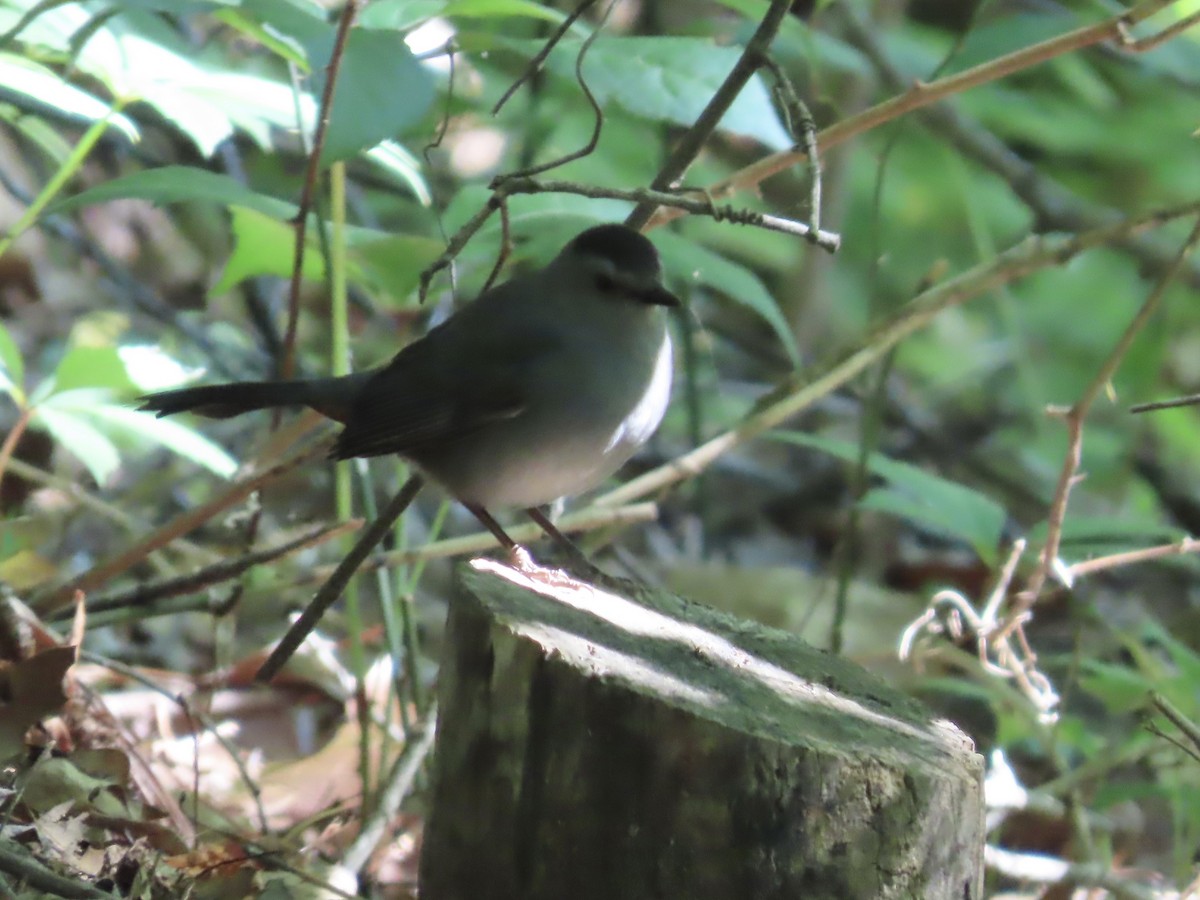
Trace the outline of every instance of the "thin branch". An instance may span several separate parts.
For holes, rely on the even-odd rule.
[[[96,565],[69,583],[33,599],[30,606],[41,615],[46,616],[70,602],[76,590],[87,593],[140,562],[148,554],[168,544],[178,536],[190,532],[225,509],[240,502],[266,484],[276,480],[296,467],[322,454],[325,448],[322,444],[307,449],[281,462],[261,470],[231,485],[210,501],[180,515],[141,541],[126,549],[113,558]]]
[[[423,485],[423,478],[413,474],[402,486],[382,513],[371,523],[270,654],[256,675],[256,680],[268,683],[283,667],[313,629],[330,606],[338,599],[350,580],[373,549],[385,537],[399,517],[413,501]]]
[[[766,58],[770,46],[791,6],[790,0],[772,0],[770,7],[750,39],[734,67],[692,125],[683,136],[650,185],[653,190],[664,191],[674,186],[691,165],[736,98]],[[650,203],[639,203],[626,219],[626,225],[643,231],[658,207]]]
[[[383,839],[388,825],[392,821],[403,802],[411,792],[417,776],[434,743],[437,710],[436,704],[430,708],[419,728],[409,732],[408,742],[389,772],[375,808],[362,818],[358,836],[343,854],[341,862],[351,871],[360,872]]]
[[[361,0],[347,0],[341,12],[324,84],[316,127],[295,218],[295,236],[293,248],[293,264],[288,296],[288,316],[283,345],[283,357],[279,369],[280,377],[286,379],[293,376],[295,367],[295,346],[299,316],[300,290],[302,280],[308,217],[315,198],[318,172],[332,111],[332,104],[350,27],[357,13]]]
[[[1200,540],[1189,537],[1169,544],[1112,554],[1064,566],[1056,575],[1069,587],[1078,578],[1111,569],[1188,554],[1200,552]]]
[[[1172,5],[1179,0],[1144,0],[1133,8],[1099,23],[1081,28],[991,60],[951,76],[928,83],[917,82],[905,92],[825,129],[816,136],[821,153],[901,116],[967,90],[995,81],[1058,57],[1107,41],[1123,42],[1130,28]],[[753,188],[772,176],[791,168],[804,160],[804,151],[788,150],[760,159],[710,187],[713,196],[724,197]],[[654,217],[652,225],[659,225],[678,217],[679,212],[665,211]]]
[[[602,19],[584,41],[575,59],[574,73],[578,84],[593,114],[593,128],[588,140],[583,147],[547,162],[531,166],[497,178],[493,182],[493,189],[500,183],[509,178],[530,177],[557,168],[577,159],[591,155],[598,143],[603,125],[603,112],[583,76],[582,67],[586,55],[599,35],[615,4],[615,0],[610,0]],[[594,0],[585,0],[585,5],[589,5]]]
[[[24,885],[57,897],[67,898],[71,900],[111,900],[113,895],[75,877],[63,876],[49,869],[33,857],[30,850],[9,839],[0,839],[0,871],[7,873]]]
[[[1077,482],[1077,472],[1081,461],[1084,423],[1090,408],[1109,383],[1138,334],[1157,310],[1163,296],[1182,270],[1188,257],[1200,241],[1200,219],[1198,219],[1172,264],[1161,276],[1105,360],[1077,400],[1069,409],[1061,411],[1067,427],[1068,444],[1055,493],[1048,513],[1046,541],[1037,566],[1023,591],[1018,594],[1012,615],[1019,615],[1036,602],[1047,577],[1057,558],[1071,489]]]
[[[806,224],[759,212],[754,210],[715,206],[709,196],[691,197],[679,193],[659,191],[650,188],[616,189],[569,181],[535,181],[531,179],[517,179],[503,182],[505,194],[567,193],[589,198],[615,199],[681,209],[691,214],[710,216],[716,220],[753,226],[806,238],[829,252],[836,252],[840,246],[840,234],[823,231]]]
[[[939,103],[918,111],[917,116],[928,128],[946,139],[964,155],[997,175],[1034,214],[1036,232],[1077,232],[1109,225],[1121,220],[1125,213],[1082,198],[1039,172],[1036,166],[1024,159],[989,131],[970,120],[950,104]],[[906,84],[904,77],[888,58],[871,28],[842,5],[837,8],[842,11],[848,38],[870,61],[885,83],[900,91]],[[1171,264],[1177,249],[1151,237],[1133,237],[1115,242],[1115,246],[1132,256],[1144,271],[1159,272]],[[1187,281],[1190,286],[1200,289],[1200,265],[1188,266]]]
[[[25,432],[33,412],[32,408],[26,405],[20,408],[18,415],[9,432],[0,444],[0,485],[2,485],[5,475],[18,443]]]
[[[769,54],[764,59],[764,64],[771,72],[775,80],[775,92],[784,113],[785,123],[796,145],[803,148],[806,155],[810,184],[809,208],[813,232],[820,233],[822,201],[822,171],[817,140],[816,123],[806,104],[800,99],[785,71]]]
[[[548,56],[570,28],[582,15],[589,8],[594,4],[595,0],[583,0],[572,13],[568,15],[551,36],[547,40],[541,49],[530,61],[523,72],[508,88],[494,106],[492,110],[492,116],[497,115],[506,103],[525,82],[540,70]]]
[[[700,446],[598,498],[594,504],[606,507],[620,505],[658,492],[685,479],[692,478],[734,448],[775,427],[857,376],[899,343],[931,322],[942,311],[962,304],[975,297],[1050,266],[1061,265],[1085,251],[1159,226],[1166,222],[1200,213],[1200,199],[1180,206],[1152,211],[1110,226],[1071,236],[1033,236],[987,261],[918,295],[866,340],[865,344],[830,363],[803,383],[792,378],[761,401],[758,407],[735,427]]]
[[[1200,727],[1165,697],[1155,691],[1151,696],[1151,704],[1186,736],[1194,746],[1193,751],[1200,751]],[[1193,752],[1193,756],[1197,755]]]
[[[321,525],[309,530],[297,538],[256,552],[243,554],[233,559],[225,560],[189,574],[139,586],[132,590],[102,598],[91,599],[88,603],[88,613],[94,613],[134,606],[147,608],[160,599],[198,592],[226,580],[237,577],[252,567],[280,559],[297,552],[326,542],[361,526],[361,521],[349,521],[331,525]]]

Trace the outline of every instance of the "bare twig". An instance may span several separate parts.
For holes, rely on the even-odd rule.
[[[1195,405],[1200,402],[1200,394],[1194,394],[1162,401],[1156,401],[1139,404],[1132,406],[1129,411],[1132,413],[1139,413],[1186,406]]]
[[[603,112],[586,82],[582,70],[583,63],[587,53],[600,34],[614,5],[614,0],[610,0],[602,19],[584,41],[575,59],[574,69],[576,80],[593,113],[593,128],[588,140],[583,147],[547,162],[531,166],[497,178],[493,183],[493,189],[508,178],[530,177],[557,168],[570,162],[591,155],[598,143],[603,124]],[[594,0],[585,0],[584,6],[589,5]]]
[[[761,401],[758,407],[734,427],[687,453],[640,476],[595,500],[597,506],[617,506],[655,493],[699,473],[734,448],[775,427],[861,373],[899,343],[931,322],[940,312],[1047,267],[1061,265],[1081,253],[1145,231],[1172,220],[1200,213],[1200,199],[1168,209],[1161,209],[1074,236],[1034,236],[963,273],[926,290],[910,301],[858,348],[833,361],[803,382],[791,378]]]
[[[319,112],[295,220],[295,236],[293,248],[293,264],[288,296],[288,316],[283,345],[283,356],[279,369],[280,378],[291,378],[295,368],[295,346],[299,315],[300,289],[302,278],[308,219],[315,197],[320,161],[331,116],[333,99],[351,24],[356,16],[361,0],[347,0],[341,11],[333,48],[326,71]]]
[[[1155,691],[1150,698],[1152,705],[1185,735],[1192,745],[1192,755],[1196,756],[1200,749],[1200,726],[1186,715],[1165,697]]]
[[[803,148],[806,157],[810,183],[809,207],[812,231],[820,234],[822,200],[822,174],[815,121],[807,106],[799,97],[782,67],[769,55],[764,58],[764,64],[771,72],[775,80],[775,92],[783,111],[786,125],[797,147]]]
[[[1056,576],[1069,586],[1079,577],[1110,569],[1187,554],[1200,552],[1200,540],[1189,537],[1170,544],[1113,554],[1063,566],[1061,570],[1056,571]]]
[[[695,215],[707,215],[717,220],[758,227],[806,238],[829,252],[836,252],[840,245],[840,237],[837,233],[818,230],[813,226],[752,210],[715,206],[707,195],[702,194],[698,197],[690,197],[683,193],[657,191],[649,188],[617,189],[566,181],[535,181],[531,179],[516,179],[504,182],[505,194],[566,193],[591,198],[617,199],[681,209]]]
[[[992,82],[1055,58],[1107,41],[1125,41],[1129,29],[1178,1],[1176,0],[1144,0],[1135,6],[1102,22],[1081,28],[994,59],[956,74],[928,83],[916,83],[903,93],[824,129],[816,137],[821,153],[903,115],[964,91]],[[714,196],[723,197],[752,188],[774,175],[786,170],[803,161],[804,151],[789,150],[761,159],[713,185],[710,189]],[[680,212],[665,210],[654,217],[653,225],[659,225],[678,217]]]
[[[1013,645],[1013,630],[999,620],[999,611],[1008,595],[1018,564],[1026,545],[1023,539],[1014,543],[1009,556],[982,611],[977,612],[969,599],[958,591],[942,590],[934,595],[926,611],[906,628],[899,643],[898,655],[901,660],[910,658],[916,641],[920,636],[947,633],[956,641],[968,635],[974,641],[981,666],[987,673],[1012,680],[1037,710],[1043,722],[1053,722],[1057,716],[1056,710],[1060,699],[1047,676],[1038,669],[1036,656],[1022,640]]]
[[[539,71],[551,52],[570,28],[590,6],[594,4],[595,0],[583,0],[573,12],[568,15],[551,36],[547,40],[541,49],[530,61],[523,72],[508,88],[494,106],[492,110],[492,116],[497,115],[510,98],[520,87],[526,81]]]
[[[385,537],[399,517],[413,501],[423,485],[423,478],[413,474],[402,486],[389,504],[369,526],[320,589],[298,619],[291,626],[263,664],[256,675],[257,681],[268,682],[278,673],[317,624],[332,603],[336,601],[360,566],[377,544]]]
[[[770,7],[750,39],[734,67],[692,125],[683,136],[650,185],[652,190],[662,191],[670,189],[686,172],[731,105],[753,75],[763,63],[772,42],[791,6],[790,0],[772,0]],[[638,203],[625,222],[631,227],[644,231],[657,208],[656,203]]]
[[[261,470],[231,485],[221,494],[204,504],[184,513],[111,559],[98,564],[66,585],[34,598],[30,606],[44,617],[70,601],[76,590],[87,593],[140,562],[147,554],[168,544],[178,536],[189,532],[230,506],[240,502],[264,485],[273,481],[300,465],[320,455],[325,448],[321,444],[309,448],[281,462]]]
[[[387,826],[394,818],[405,798],[410,794],[417,775],[434,744],[437,708],[435,703],[430,709],[419,727],[409,732],[407,744],[389,772],[374,809],[363,817],[358,836],[343,854],[342,864],[352,871],[361,871],[384,837]]]
[[[88,604],[89,613],[101,612],[133,606],[148,607],[160,599],[198,592],[208,587],[238,576],[252,567],[280,559],[298,551],[326,542],[361,526],[361,521],[349,521],[337,524],[316,526],[297,538],[253,553],[243,554],[234,559],[226,560],[186,575],[139,586],[123,593],[90,600]]]
[[[1163,296],[1181,271],[1189,255],[1200,241],[1200,220],[1199,218],[1171,266],[1163,273],[1122,335],[1079,398],[1069,409],[1051,411],[1062,416],[1067,426],[1068,445],[1055,493],[1047,517],[1047,536],[1039,561],[1024,590],[1018,595],[1013,614],[1018,616],[1034,604],[1057,557],[1071,489],[1076,482],[1082,451],[1084,422],[1093,403],[1109,383],[1137,335],[1157,310]]]

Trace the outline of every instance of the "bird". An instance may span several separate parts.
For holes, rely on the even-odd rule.
[[[569,241],[548,265],[490,288],[379,367],[338,377],[200,385],[154,393],[139,398],[140,408],[161,417],[188,411],[205,417],[226,418],[266,408],[308,407],[344,426],[328,455],[336,460],[397,454],[469,509],[510,550],[516,547],[489,512],[499,508],[522,508],[552,536],[565,541],[539,507],[587,491],[614,473],[656,431],[668,407],[674,369],[666,310],[681,303],[665,285],[660,257],[653,243],[632,227],[610,223],[587,228]]]

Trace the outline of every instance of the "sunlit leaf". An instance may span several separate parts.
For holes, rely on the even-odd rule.
[[[99,404],[91,410],[90,415],[107,430],[141,440],[154,442],[222,477],[231,477],[239,464],[228,452],[190,427],[168,418],[157,418],[154,414],[115,404]]]
[[[13,394],[19,398],[23,396],[24,366],[22,356],[19,348],[4,325],[0,323],[0,391]]]
[[[246,278],[262,275],[290,276],[293,266],[295,232],[292,226],[252,209],[235,206],[231,208],[234,249],[218,282],[212,289],[215,294],[224,293]],[[303,276],[311,281],[324,278],[325,266],[317,247],[313,244],[304,255]]]
[[[229,176],[192,167],[171,165],[139,171],[104,182],[78,194],[58,200],[50,206],[49,212],[58,213],[117,199],[142,199],[157,204],[167,204],[188,201],[206,201],[252,209],[264,215],[279,219],[294,217],[297,210],[294,205],[253,191]]]
[[[124,363],[115,347],[74,346],[64,355],[54,373],[55,391],[72,391],[79,388],[110,388],[116,393],[127,392],[135,387],[128,377]]]
[[[88,470],[97,484],[103,487],[119,466],[120,461],[118,452],[112,441],[93,424],[85,413],[73,408],[57,408],[53,402],[59,398],[69,399],[69,394],[57,394],[36,407],[32,421],[36,425],[41,425],[51,434],[59,446],[80,460]]]
[[[0,53],[0,82],[7,91],[23,95],[28,103],[35,107],[47,108],[89,121],[98,121],[108,117],[109,123],[131,140],[136,141],[139,136],[138,129],[130,119],[121,113],[111,114],[112,104],[75,87],[51,70],[25,58],[6,53]]]
[[[719,46],[707,39],[688,37],[601,37],[590,47],[583,66],[584,79],[601,107],[614,101],[634,116],[690,126],[734,67],[742,52],[741,47]],[[762,79],[756,76],[751,79],[721,119],[721,129],[752,137],[774,150],[792,146],[792,140],[781,123]],[[562,51],[551,54],[546,64],[548,70],[574,83],[578,45],[567,44]],[[504,41],[530,57],[542,46],[538,41]]]

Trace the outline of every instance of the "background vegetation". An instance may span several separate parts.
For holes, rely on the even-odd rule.
[[[337,524],[368,515],[398,484],[399,464],[279,466],[314,422],[156,420],[132,407],[137,394],[182,382],[347,370],[377,363],[480,288],[507,245],[509,266],[540,264],[588,223],[626,218],[632,201],[579,194],[648,187],[779,2],[622,0],[575,9],[516,0],[372,0],[338,46],[342,12],[304,0],[100,0],[82,3],[0,1],[0,525],[6,702],[0,750],[28,761],[7,771],[0,880],[66,891],[31,854],[67,878],[107,878],[139,896],[168,896],[182,884],[217,897],[302,888],[306,878],[392,897],[413,889],[444,603],[471,518],[430,491],[270,690],[251,683],[264,651],[354,538]],[[570,504],[598,525],[582,542],[600,564],[800,633],[905,685],[963,726],[989,758],[989,879],[996,892],[1063,897],[1088,886],[1121,897],[1175,896],[1190,881],[1200,830],[1195,734],[1200,666],[1195,532],[1200,421],[1192,408],[1131,415],[1129,405],[1195,390],[1200,377],[1199,263],[1189,256],[1200,225],[1200,171],[1195,162],[1200,55],[1191,2],[1100,3],[838,0],[790,5],[769,45],[772,63],[748,81],[682,181],[693,199],[815,224],[813,166],[791,148],[816,132],[822,176],[819,224],[842,238],[834,255],[799,237],[711,216],[657,217],[651,234],[689,311],[675,323],[680,355],[676,399],[664,428],[611,492]],[[586,146],[599,119],[595,147],[537,177],[572,182],[576,192],[494,191],[493,177],[557,160]],[[329,72],[338,73],[318,167],[308,165]],[[499,197],[448,268],[433,271],[449,240]],[[85,651],[61,695],[68,632]],[[530,62],[561,25],[567,29],[536,73]],[[680,480],[666,464],[686,454],[698,474]],[[294,280],[301,209],[303,266]]]

